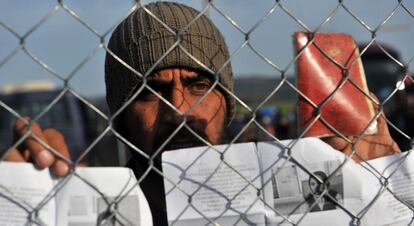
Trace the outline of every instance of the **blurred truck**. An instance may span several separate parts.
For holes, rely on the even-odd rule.
[[[42,128],[54,128],[62,132],[73,160],[78,158],[99,135],[107,126],[107,122],[89,107],[69,92],[65,92],[61,97],[38,121]],[[21,116],[37,117],[53,100],[61,94],[62,89],[55,88],[53,84],[46,82],[29,82],[19,85],[5,85],[0,91],[0,101],[15,111]],[[83,162],[87,165],[108,166],[114,166],[124,163],[124,158],[120,164],[119,156],[125,154],[117,152],[119,145],[113,134],[106,134],[90,151]],[[15,115],[5,108],[0,106],[0,157],[13,145],[13,126],[16,119]],[[92,104],[108,113],[104,98],[96,98]]]
[[[380,100],[385,100],[393,92],[396,87],[397,80],[402,78],[404,75],[403,67],[400,66],[396,61],[400,62],[400,54],[396,49],[389,45],[381,43],[379,45],[375,42],[371,44],[361,56],[361,59],[363,63],[367,81],[368,86],[370,91],[377,95]],[[359,47],[360,51],[364,50],[368,44],[364,44],[360,44]],[[391,102],[384,108],[392,108],[395,103]]]

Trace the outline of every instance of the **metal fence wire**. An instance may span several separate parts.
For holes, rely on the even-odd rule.
[[[326,31],[326,25],[339,14],[347,14],[349,19],[368,37],[368,44],[360,51],[362,55],[372,46],[378,46],[379,52],[398,67],[399,74],[392,84],[386,84],[391,87],[385,95],[379,95],[379,100],[369,97],[370,101],[379,109],[372,121],[376,121],[383,113],[388,114],[399,112],[402,116],[409,110],[397,108],[399,98],[405,91],[401,84],[408,84],[414,82],[409,72],[412,59],[404,63],[378,41],[382,35],[381,31],[397,13],[401,13],[412,19],[414,11],[408,7],[408,1],[396,1],[381,22],[373,27],[366,22],[361,12],[350,7],[348,1],[338,0],[330,12],[317,26],[309,25],[297,15],[297,11],[285,1],[275,0],[261,18],[256,18],[252,26],[246,29],[229,13],[221,7],[218,0],[206,1],[200,9],[200,14],[215,15],[236,30],[242,41],[239,45],[230,43],[229,45],[238,47],[232,49],[227,64],[236,59],[241,52],[247,49],[251,51],[257,60],[271,68],[276,76],[268,93],[253,105],[246,102],[234,92],[227,88],[216,79],[210,89],[186,112],[182,112],[146,82],[152,71],[142,74],[134,70],[108,48],[106,43],[117,24],[137,9],[145,7],[146,2],[138,0],[132,3],[126,15],[119,19],[117,23],[103,32],[99,31],[81,17],[70,5],[69,1],[58,0],[43,17],[23,33],[19,32],[0,17],[0,28],[17,40],[18,44],[0,60],[0,72],[19,54],[24,54],[47,72],[49,76],[63,84],[63,88],[29,120],[21,110],[12,106],[4,99],[0,99],[1,114],[7,114],[12,121],[22,119],[28,128],[25,134],[12,142],[2,152],[2,161],[12,151],[24,143],[27,138],[32,138],[65,161],[73,168],[80,164],[87,164],[90,156],[102,154],[101,150],[94,149],[109,136],[114,136],[136,154],[144,157],[149,162],[145,173],[137,181],[139,186],[151,172],[164,177],[164,173],[154,162],[161,155],[163,148],[181,130],[186,130],[203,144],[212,147],[211,143],[198,133],[189,125],[187,116],[215,89],[220,89],[235,99],[237,108],[235,122],[240,122],[226,139],[229,145],[242,141],[273,141],[280,145],[282,139],[290,138],[294,140],[291,144],[304,137],[304,132],[296,130],[296,126],[286,127],[291,129],[287,135],[281,136],[282,126],[294,122],[296,118],[291,115],[281,118],[280,127],[273,128],[276,132],[269,129],[263,121],[263,109],[267,107],[274,97],[287,90],[292,96],[306,98],[299,90],[291,74],[297,60],[301,53],[295,53],[290,61],[283,66],[267,56],[250,40],[257,30],[273,15],[277,14],[289,18],[290,24],[294,29],[311,33]],[[71,84],[80,70],[102,50],[111,55],[143,79],[143,83],[126,103],[115,112],[111,114],[77,91]],[[92,51],[74,67],[68,75],[60,73],[27,46],[33,34],[48,22],[53,20],[58,12],[67,14],[96,38],[97,42]],[[31,128],[32,123],[43,123],[43,119],[58,105],[68,93],[87,107],[92,116],[103,122],[99,133],[94,135],[86,147],[80,152],[73,154],[76,158],[68,159],[35,134]],[[183,119],[158,149],[151,154],[146,153],[132,141],[122,135],[123,133],[114,127],[115,121],[125,109],[139,94],[148,89]],[[7,197],[10,202],[18,206],[28,215],[26,225],[45,225],[39,213],[61,188],[65,186],[65,178],[38,204],[33,206],[18,195],[16,190],[0,185],[0,197]],[[386,119],[387,124],[393,136],[400,137],[401,142],[409,143],[405,157],[399,160],[402,165],[410,153],[412,136],[409,126],[410,122],[401,123],[397,120]],[[323,185],[335,180],[335,173],[343,167],[344,163],[340,164],[323,179],[293,158],[286,159]],[[355,143],[364,138],[364,134],[358,135],[351,139],[333,128],[338,137],[342,137],[352,148],[350,156],[365,162],[364,156],[360,156]],[[363,213],[355,213],[348,210],[335,197],[331,197],[335,205],[354,219],[354,224],[358,225],[378,197],[373,200]],[[262,187],[257,187],[250,179],[246,178],[223,158],[222,163],[244,179],[248,187],[253,186],[258,192],[257,198],[249,205],[253,206],[257,202],[264,202],[262,195]],[[283,217],[287,225],[302,225],[302,220],[312,211],[309,207],[304,214],[300,219],[292,219],[290,215],[272,206],[267,206],[277,215]],[[98,225],[104,225],[116,218],[119,225],[136,225],[124,219],[122,214],[116,208],[112,209]],[[207,224],[216,225],[220,217],[212,218],[206,215],[190,202],[193,196],[203,188],[201,184],[192,194],[185,194],[189,199],[188,208],[193,208]],[[372,172],[372,177],[376,177],[381,182],[383,191],[388,191],[394,194],[387,183],[393,174],[384,176],[368,164],[366,170]],[[108,204],[113,207],[124,200],[124,196],[108,197],[100,189],[89,183]],[[249,224],[245,217],[250,208],[241,214],[235,225]],[[183,48],[179,36],[180,31],[176,32],[167,27],[177,38],[174,48]],[[77,177],[86,183],[88,183],[72,169],[66,178]],[[315,112],[320,112],[326,104],[315,105]],[[414,208],[407,202],[395,197],[411,210]],[[215,75],[219,74],[202,64],[201,67]],[[146,9],[149,16],[156,17],[152,12]],[[162,61],[171,47],[156,64]],[[317,114],[315,120],[324,118]],[[324,191],[324,196],[333,196]],[[189,58],[195,58],[187,52]],[[228,201],[235,197],[226,197]],[[252,1],[250,7],[255,8]],[[287,151],[293,147],[285,147]],[[312,206],[318,205],[316,200]],[[162,17],[156,19],[162,22]],[[248,137],[252,132],[254,137]],[[275,176],[281,172],[274,172]],[[180,184],[173,185],[180,188]],[[237,91],[237,82],[234,87]],[[296,6],[301,7],[299,2]]]

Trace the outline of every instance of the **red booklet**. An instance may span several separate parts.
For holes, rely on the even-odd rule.
[[[361,135],[365,130],[365,134],[372,134],[376,133],[376,121],[370,125],[371,120],[375,117],[373,103],[369,98],[369,93],[362,64],[357,46],[351,36],[346,34],[330,33],[313,33],[297,32],[294,37],[296,50],[299,55],[297,62],[298,89],[303,93],[299,97],[299,119],[302,132],[306,131],[305,136],[328,137],[336,134],[333,128],[345,136],[350,135]]]

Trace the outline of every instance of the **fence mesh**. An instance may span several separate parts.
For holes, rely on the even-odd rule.
[[[137,155],[144,157],[148,163],[144,174],[138,179],[137,187],[151,172],[164,177],[162,170],[154,163],[161,154],[165,146],[182,130],[188,131],[188,136],[193,136],[203,145],[213,147],[213,143],[195,131],[189,122],[190,116],[214,90],[220,90],[235,99],[237,112],[234,120],[227,127],[226,143],[230,144],[249,141],[273,141],[280,145],[282,139],[294,139],[290,144],[294,146],[297,140],[304,137],[304,132],[296,130],[295,102],[291,101],[288,110],[278,114],[273,108],[267,116],[264,112],[274,103],[274,98],[288,94],[290,100],[294,100],[299,96],[306,98],[299,90],[291,75],[301,51],[282,64],[273,58],[269,57],[251,39],[263,27],[270,28],[274,21],[269,18],[276,15],[287,18],[292,29],[314,33],[329,30],[328,24],[337,17],[346,18],[368,38],[366,44],[360,49],[361,57],[370,53],[369,49],[375,47],[378,53],[386,58],[385,62],[395,66],[394,80],[385,85],[387,89],[378,90],[376,94],[379,99],[368,98],[379,110],[371,121],[376,121],[383,114],[390,116],[386,121],[391,133],[403,151],[407,151],[398,164],[403,164],[410,152],[412,144],[412,131],[409,125],[409,118],[411,99],[408,86],[414,81],[409,72],[413,58],[404,62],[394,52],[380,41],[384,30],[388,29],[387,24],[398,14],[403,14],[411,20],[414,16],[409,1],[395,1],[381,20],[375,24],[366,21],[364,13],[359,9],[354,9],[348,1],[329,2],[332,8],[320,22],[310,25],[298,16],[298,8],[301,9],[301,2],[291,5],[286,1],[272,1],[261,17],[249,20],[251,26],[247,27],[243,25],[216,0],[207,1],[199,8],[200,15],[215,16],[213,20],[222,21],[238,35],[241,42],[230,43],[233,39],[226,37],[231,50],[230,59],[216,72],[204,65],[182,47],[180,39],[158,60],[157,64],[175,48],[180,48],[204,68],[216,76],[208,91],[197,100],[193,106],[183,112],[147,82],[147,78],[154,72],[151,68],[144,75],[136,71],[110,50],[107,46],[107,41],[117,24],[135,10],[142,8],[152,17],[157,17],[145,7],[146,2],[142,1],[133,2],[124,16],[111,26],[103,31],[95,28],[80,16],[69,1],[58,0],[44,16],[23,32],[19,32],[0,17],[0,28],[12,38],[5,46],[14,46],[0,58],[0,71],[8,66],[19,54],[23,54],[47,72],[47,76],[63,85],[62,89],[53,94],[53,98],[42,104],[30,120],[26,118],[28,102],[21,106],[13,105],[3,94],[0,104],[3,125],[8,125],[1,134],[10,142],[2,147],[2,161],[10,153],[21,146],[28,139],[33,139],[73,167],[82,164],[87,165],[102,164],[98,157],[107,153],[100,149],[105,148],[107,140],[116,137]],[[82,68],[95,58],[101,51],[112,56],[143,79],[143,83],[122,107],[111,114],[103,107],[81,93],[74,88],[71,82]],[[26,48],[33,34],[55,18],[56,13],[63,13],[70,17],[97,40],[90,53],[65,74],[59,72],[46,60],[42,59],[41,54]],[[116,121],[126,109],[142,92],[150,92],[163,102],[177,114],[183,116],[182,120],[157,149],[151,153],[147,153],[133,141],[123,136],[124,133],[114,126]],[[85,124],[93,122],[98,125],[97,134],[82,134],[89,137],[87,145],[69,152],[73,158],[63,155],[42,138],[34,133],[33,123],[55,127],[70,117],[66,115],[75,113],[59,111],[60,105],[68,95],[77,100],[82,106],[86,107],[91,121],[79,121]],[[248,97],[240,91],[240,96],[220,83],[217,76],[226,65],[240,56],[246,49],[250,51],[257,61],[269,68],[273,75],[268,81],[272,84],[267,93],[253,104],[244,100]],[[62,179],[39,204],[33,205],[24,200],[16,190],[0,185],[2,195],[28,215],[27,225],[45,225],[39,213],[54,196],[64,186],[68,179]],[[77,177],[89,185],[101,195],[111,210],[98,225],[105,225],[115,219],[121,225],[136,225],[123,216],[114,206],[123,201],[125,196],[108,197],[98,188],[72,170],[66,178]],[[257,197],[244,212],[239,213],[239,218],[233,225],[249,224],[245,217],[256,203],[265,203],[261,193],[263,188],[241,174],[223,158],[222,164],[244,179],[247,187],[258,191]],[[335,173],[343,167],[345,163],[337,164],[325,178],[298,162],[291,155],[288,160],[310,176],[309,183],[318,183],[325,186],[329,183],[334,184]],[[341,201],[325,189],[316,199],[328,197],[336,207],[341,209],[354,219],[357,225],[369,210],[370,205],[361,213],[355,213],[346,209]],[[363,162],[367,160],[364,155],[360,157],[357,143],[366,138],[364,133],[351,138],[332,129],[352,147],[348,155]],[[319,203],[315,200],[299,219],[294,219],[288,214],[273,206],[267,206],[277,215],[282,217],[289,225],[301,225],[302,221]],[[216,225],[221,216],[213,218],[205,214],[192,204],[191,198],[204,187],[200,185],[192,194],[185,193],[189,200],[187,208],[192,208],[208,223]],[[393,192],[387,185],[393,174],[383,175],[368,164],[366,169],[381,182],[383,191]],[[21,136],[11,142],[12,122],[22,119],[26,127]],[[167,27],[170,32],[178,37],[180,32]],[[396,197],[412,211],[410,203]],[[325,104],[318,105],[313,104],[319,113]],[[216,169],[208,178],[212,177],[220,170]],[[274,178],[283,172],[275,171]],[[200,18],[196,16],[189,26]],[[290,150],[293,146],[285,146],[286,150]],[[225,197],[230,201],[236,197]],[[181,184],[174,184],[179,190]],[[322,119],[318,114],[315,120]],[[341,27],[334,30],[342,32]],[[271,46],[272,42],[264,44]],[[161,22],[162,18],[155,18]],[[255,90],[255,86],[248,89]],[[235,91],[238,84],[236,80]]]

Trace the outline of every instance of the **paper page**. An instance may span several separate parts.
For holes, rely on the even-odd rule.
[[[329,195],[339,203],[343,205],[347,196],[350,202],[356,201],[346,195],[345,187],[346,175],[340,170],[336,170],[344,160],[344,155],[336,151],[318,139],[314,138],[306,138],[299,141],[293,145],[291,152],[294,159],[301,164],[295,164],[287,160],[288,156],[288,151],[281,146],[271,143],[258,143],[259,158],[262,163],[264,191],[265,202],[268,204],[266,212],[267,225],[291,225],[289,221],[306,225],[332,225],[332,223],[344,222],[349,223],[350,219],[349,216],[336,206],[334,202],[324,196],[318,191],[314,185],[316,181],[306,172],[299,165],[318,176],[323,175],[332,175],[330,181],[329,188],[325,190]],[[283,145],[288,146],[292,146],[292,141],[283,141]],[[329,154],[320,154],[325,152]]]
[[[76,175],[71,176],[67,183],[57,196],[58,214],[58,225],[79,226],[112,225],[126,225],[143,226],[152,225],[152,218],[148,204],[140,188],[136,185],[137,181],[132,171],[128,168],[114,167],[88,167],[82,168],[80,167],[76,169]],[[117,204],[111,204],[116,202]]]
[[[264,191],[265,200],[269,207],[266,215],[268,225],[290,225],[289,221],[306,225],[334,225],[352,225],[356,222],[352,216],[361,217],[361,225],[377,226],[382,225],[408,225],[412,216],[412,212],[398,201],[388,192],[381,193],[380,176],[349,159],[341,168],[337,170],[346,158],[341,152],[337,151],[317,138],[304,138],[294,144],[290,152],[296,164],[291,161],[287,161],[289,152],[282,146],[268,143],[258,143],[259,158],[263,165]],[[414,196],[411,192],[414,185],[410,175],[414,175],[414,169],[409,170],[409,165],[414,166],[413,157],[409,156],[404,164],[390,179],[390,189],[399,194],[401,198],[412,204]],[[374,160],[369,162],[382,174],[387,176],[395,167],[397,160],[402,158],[399,154]],[[319,177],[323,174],[330,176],[328,188],[322,190],[336,201],[333,201],[315,190],[312,184],[313,179],[304,169],[308,170]],[[294,141],[282,141],[285,147],[291,147]],[[378,194],[382,194],[377,198]]]
[[[30,222],[28,213],[40,205],[51,191],[53,187],[53,182],[48,170],[37,170],[32,164],[24,163],[0,162],[0,225],[17,226],[25,225]],[[37,220],[47,225],[56,225],[55,220],[55,199],[50,199],[40,210]]]
[[[376,223],[378,225],[386,223],[405,222],[400,225],[412,225],[412,211],[408,206],[414,207],[414,157],[412,153],[406,152],[407,153],[402,153],[369,161],[369,164],[376,169],[378,173],[382,175],[385,178],[389,178],[388,183],[389,190],[385,190],[383,194],[376,201],[367,211],[367,219],[374,219],[373,223],[369,220],[371,226]],[[381,179],[374,180],[378,188],[381,188]],[[405,206],[401,201],[406,202]],[[379,179],[381,175],[376,175]],[[381,218],[377,217],[381,214]]]
[[[216,150],[206,147],[200,147],[164,152],[162,156],[163,164],[162,164],[164,175],[168,180],[164,179],[166,195],[167,212],[169,224],[180,225],[205,225],[209,223],[208,219],[219,225],[264,225],[264,207],[261,199],[261,195],[258,196],[257,188],[261,188],[258,160],[255,145],[254,143],[239,144],[215,146]],[[191,196],[191,205],[189,205],[189,196]]]

